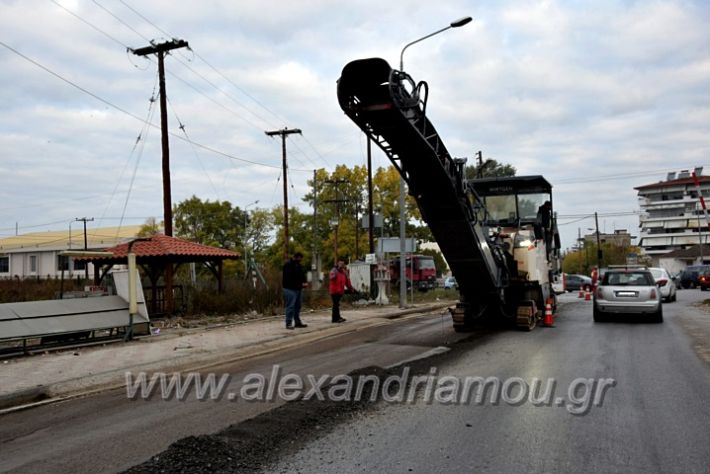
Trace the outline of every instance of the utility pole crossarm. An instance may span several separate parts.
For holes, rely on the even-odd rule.
[[[282,130],[270,131],[266,131],[265,134],[269,136],[281,135],[281,136],[285,135],[294,134],[302,134],[302,131],[299,129],[291,129],[285,128]]]
[[[135,49],[129,48],[132,53],[139,56],[145,56],[151,54],[159,53],[163,53],[175,49],[185,47],[189,47],[188,41],[172,39],[174,40],[158,44],[152,44],[149,46],[144,47]]]

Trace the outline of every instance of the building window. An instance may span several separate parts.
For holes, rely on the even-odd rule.
[[[37,257],[36,255],[32,255],[29,257],[30,269],[30,273],[37,273],[38,269],[37,268]]]
[[[68,271],[69,269],[69,257],[60,255],[57,258],[57,270],[60,271],[65,270],[63,271]]]
[[[9,256],[0,256],[0,273],[9,273]]]
[[[72,261],[73,265],[72,267],[74,271],[78,270],[82,271],[86,269],[87,262],[85,261],[78,260],[74,260]]]

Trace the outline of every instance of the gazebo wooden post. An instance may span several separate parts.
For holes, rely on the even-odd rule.
[[[222,261],[221,259],[217,261],[218,277],[218,293],[223,293],[223,259]]]
[[[173,293],[173,265],[168,256],[166,260],[164,268],[165,270],[164,278],[165,278],[164,298],[165,306],[165,312],[168,317],[172,316],[174,308]]]

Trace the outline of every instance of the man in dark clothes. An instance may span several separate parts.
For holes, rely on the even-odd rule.
[[[549,257],[550,248],[552,243],[552,207],[550,201],[545,201],[538,209],[538,221],[542,229],[542,238],[545,240],[547,256]]]
[[[300,263],[303,257],[303,253],[297,252],[283,267],[282,281],[284,301],[286,329],[304,328],[308,326],[302,323],[300,316],[302,293],[303,288],[307,286],[306,276]]]

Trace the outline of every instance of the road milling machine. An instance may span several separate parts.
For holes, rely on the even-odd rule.
[[[383,58],[369,58],[350,62],[344,68],[337,86],[339,104],[347,116],[383,150],[405,181],[458,283],[460,300],[451,311],[454,328],[458,331],[469,330],[479,318],[504,319],[524,330],[532,330],[543,315],[547,304],[556,310],[556,300],[551,283],[559,271],[560,240],[552,207],[552,185],[541,176],[525,176],[465,179],[465,159],[452,157],[426,114],[428,87],[426,82],[415,83],[407,73],[392,68]]]

